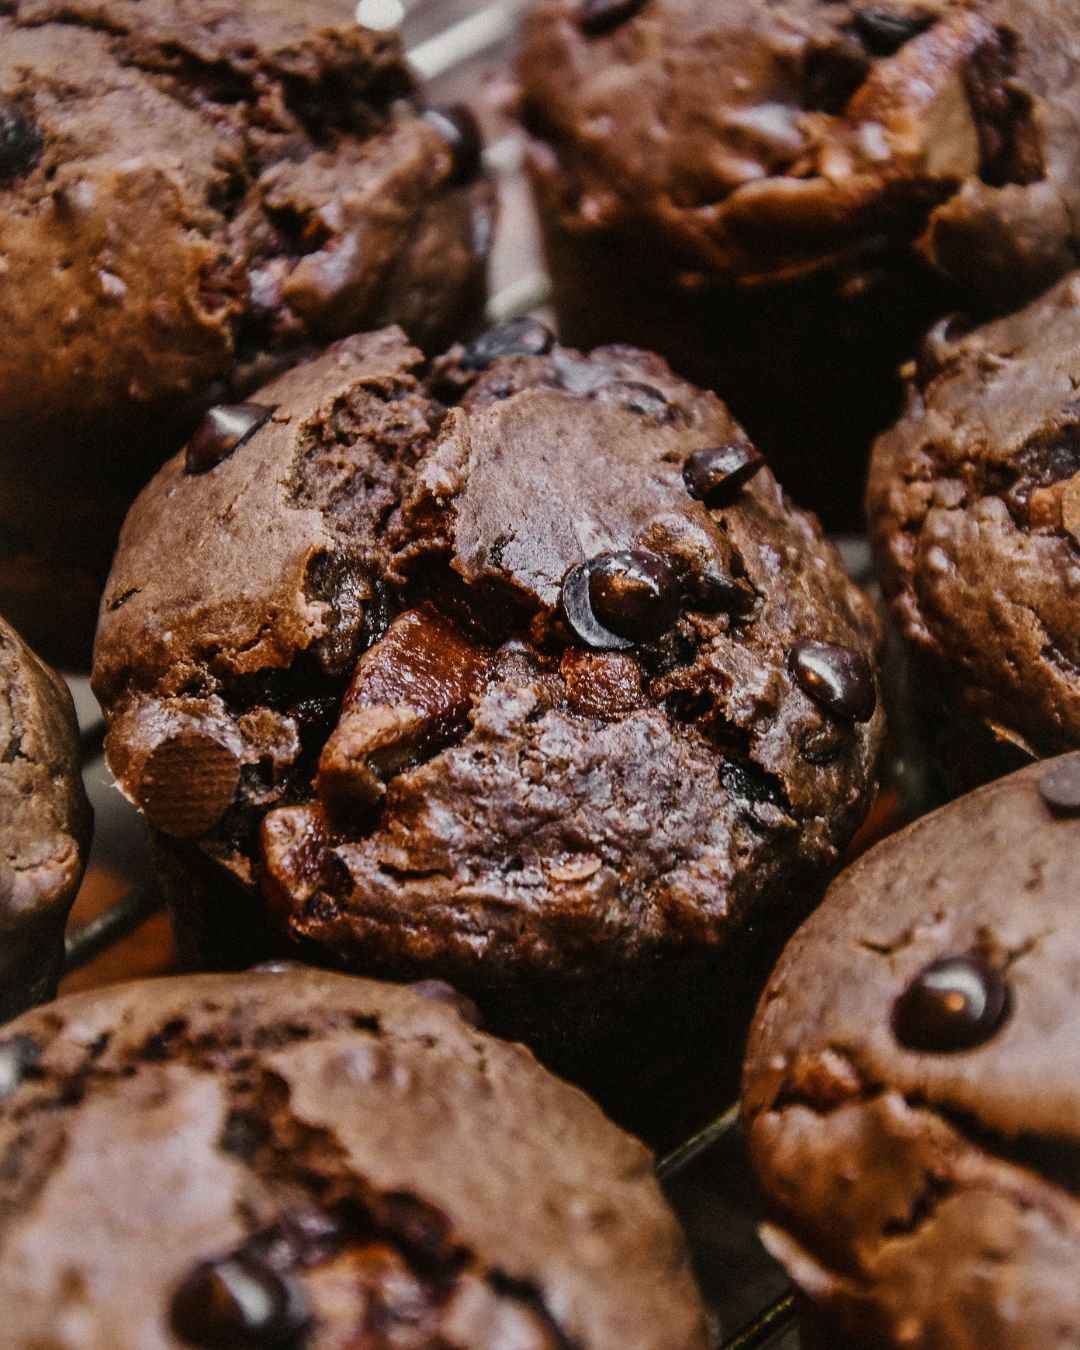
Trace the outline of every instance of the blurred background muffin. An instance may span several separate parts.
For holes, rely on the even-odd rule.
[[[63,999],[14,1023],[0,1044],[0,1151],[7,1161],[0,1182],[0,1298],[9,1350],[67,1343],[88,1350],[272,1347],[310,1350],[458,1346],[479,1350],[706,1350],[707,1323],[678,1224],[662,1197],[648,1150],[613,1126],[585,1096],[546,1073],[526,1050],[478,1032],[450,989],[407,989],[297,968],[138,982]]]
[[[742,1103],[750,1154],[766,1207],[765,1241],[825,1323],[813,1346],[858,1346],[862,1350],[1033,1350],[1080,1341],[1080,1208],[1074,1183],[1079,1111],[1075,991],[1080,983],[1080,926],[1076,901],[1076,858],[1080,840],[1080,756],[1075,753],[1018,771],[944,807],[875,847],[834,882],[821,906],[793,938],[769,981],[750,1036]]]
[[[69,663],[87,660],[99,593],[124,509],[155,467],[187,438],[207,403],[238,400],[270,372],[353,330],[394,320],[437,349],[480,314],[493,211],[475,125],[465,111],[428,112],[394,35],[365,30],[334,0],[292,5],[256,0],[239,7],[213,0],[54,4],[15,0],[0,11],[0,326],[0,607],[46,654]]]
[[[83,875],[91,835],[91,813],[80,775],[78,731],[71,696],[59,677],[35,657],[10,626],[0,620],[0,818],[4,844],[0,854],[0,1020],[11,1017],[33,1004],[52,997],[62,968],[64,927]]]
[[[877,441],[872,458],[867,504],[882,591],[911,658],[911,695],[922,710],[938,770],[954,791],[1021,763],[1080,745],[1080,299],[1080,274],[1072,274],[1023,311],[972,330],[950,320],[935,328],[920,358],[909,370],[908,405],[900,421]]]
[[[857,525],[868,441],[899,409],[897,367],[935,316],[958,306],[982,312],[1007,309],[1042,289],[1073,264],[1080,204],[1080,60],[1072,5],[1042,0],[902,0],[872,5],[814,0],[713,0],[535,0],[526,19],[520,66],[520,113],[530,135],[531,170],[542,216],[562,336],[569,342],[631,341],[658,351],[695,382],[716,388],[770,459],[786,487],[833,527]]]

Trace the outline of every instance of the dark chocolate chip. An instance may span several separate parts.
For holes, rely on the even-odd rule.
[[[40,1048],[35,1040],[27,1034],[19,1034],[0,1043],[0,1102],[12,1096],[28,1075],[28,1071],[36,1066],[40,1053]]]
[[[590,598],[591,562],[586,561],[571,569],[564,578],[561,591],[561,603],[564,616],[578,638],[589,647],[598,650],[626,650],[634,645],[630,640],[617,635],[600,624],[593,612]]]
[[[8,186],[31,169],[39,158],[44,144],[44,138],[40,129],[10,101],[0,98],[0,186]]]
[[[293,1276],[277,1272],[251,1254],[242,1253],[198,1265],[177,1288],[170,1305],[170,1322],[173,1330],[185,1343],[208,1350],[264,1350],[291,1345],[310,1318],[304,1289]]]
[[[578,23],[583,32],[589,35],[597,35],[611,31],[638,13],[643,7],[645,0],[581,0],[578,10]]]
[[[893,1014],[893,1031],[899,1043],[908,1049],[938,1053],[950,1053],[969,1049],[986,1041],[997,1031],[1009,1011],[1009,992],[1003,973],[976,956],[952,956],[933,962],[918,975],[896,1002]]]
[[[454,1008],[462,1019],[475,1028],[482,1029],[484,1024],[482,1016],[476,1005],[447,982],[436,979],[430,979],[414,982],[410,987],[420,996],[432,1001],[444,1003]]]
[[[872,7],[855,12],[852,19],[852,27],[868,51],[876,56],[891,56],[910,40],[931,26],[933,19],[927,16],[897,14],[880,8]]]
[[[1056,815],[1080,815],[1080,752],[1075,752],[1058,758],[1044,769],[1039,780],[1039,791],[1045,803]]]
[[[208,410],[186,449],[185,472],[190,475],[204,473],[219,464],[252,436],[272,416],[274,409],[257,403],[250,402],[234,405],[218,405]]]
[[[872,671],[863,654],[847,647],[810,640],[802,640],[795,644],[789,655],[789,666],[797,682],[806,694],[838,716],[857,722],[868,722],[876,709],[876,690]]]
[[[450,149],[452,166],[449,181],[454,184],[464,184],[476,178],[481,168],[482,138],[476,118],[470,109],[461,103],[428,110],[423,114],[425,120],[440,133]]]
[[[634,381],[612,381],[597,388],[594,395],[595,401],[615,404],[637,414],[665,422],[671,420],[673,413],[671,405],[662,393],[648,384]]]
[[[684,465],[683,476],[689,492],[713,509],[729,505],[736,499],[742,488],[765,464],[765,458],[753,446],[746,444],[731,444],[700,449],[691,454]]]
[[[543,323],[527,315],[503,323],[483,334],[466,348],[461,363],[464,368],[470,370],[485,370],[500,356],[528,356],[543,355],[550,351],[554,343],[554,335]]]
[[[662,557],[645,550],[628,550],[598,555],[570,571],[564,580],[562,591],[563,612],[578,637],[589,646],[599,650],[617,650],[655,641],[673,628],[679,616],[680,595],[673,569]]]

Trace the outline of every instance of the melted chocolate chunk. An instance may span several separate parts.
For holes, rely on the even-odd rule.
[[[581,0],[578,11],[578,22],[582,31],[589,35],[596,35],[609,32],[638,13],[643,7],[645,0]]]
[[[746,444],[732,444],[723,446],[704,448],[694,452],[687,460],[683,472],[684,480],[691,495],[703,501],[709,508],[714,509],[729,505],[736,499],[741,489],[765,464],[765,458],[753,446]]]
[[[215,467],[245,442],[272,416],[274,409],[257,403],[248,402],[236,405],[218,405],[208,410],[186,449],[185,472],[190,475],[204,473]]]
[[[793,647],[789,656],[789,666],[796,680],[805,693],[837,716],[857,722],[868,722],[876,709],[876,690],[872,671],[866,659],[858,652],[846,647],[810,640],[802,640]]]
[[[478,371],[487,369],[498,357],[513,356],[543,355],[549,352],[554,344],[554,335],[543,323],[528,316],[523,316],[499,325],[480,336],[465,349],[461,363],[465,369]]]
[[[679,591],[673,569],[662,557],[646,550],[629,550],[598,555],[568,572],[562,586],[562,603],[565,616],[577,635],[585,644],[598,650],[617,650],[655,641],[673,628],[680,613]]]
[[[170,1323],[174,1332],[188,1344],[208,1350],[255,1350],[291,1346],[310,1318],[303,1288],[293,1277],[273,1270],[250,1254],[238,1254],[198,1265],[183,1281],[174,1294],[170,1309]]]
[[[950,1053],[969,1049],[986,1041],[998,1030],[1009,1010],[1008,986],[1001,971],[975,956],[954,956],[935,961],[921,972],[897,1001],[893,1013],[893,1031],[899,1043],[909,1049],[934,1053]]]
[[[598,402],[615,404],[637,414],[650,417],[657,421],[667,422],[672,419],[673,409],[664,395],[650,385],[635,381],[612,381],[597,388],[593,397]]]
[[[851,26],[869,53],[878,56],[892,56],[906,43],[931,26],[933,19],[926,16],[897,14],[884,9],[872,7],[854,13]]]
[[[1048,766],[1041,775],[1038,786],[1041,797],[1050,810],[1059,815],[1080,815],[1080,751],[1062,757]]]
[[[440,133],[450,149],[452,164],[449,182],[456,185],[464,184],[475,179],[481,169],[482,139],[476,118],[469,108],[461,103],[439,108],[431,108],[424,113],[424,119]]]
[[[23,1033],[0,1043],[0,1102],[11,1097],[36,1065],[40,1054],[40,1048],[31,1036]]]
[[[10,101],[0,98],[0,186],[7,186],[28,172],[39,159],[44,143],[44,138],[40,129]]]

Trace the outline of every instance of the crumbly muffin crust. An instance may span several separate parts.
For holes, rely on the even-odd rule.
[[[1080,837],[1080,763],[1071,755],[1027,768],[954,802],[882,843],[846,871],[789,945],[766,989],[750,1039],[742,1098],[751,1154],[768,1212],[767,1244],[830,1323],[862,1346],[1022,1350],[1075,1343],[1080,1336],[1076,1272],[1080,1254],[1080,1210],[1076,1195],[1077,1105],[1075,991],[1080,971],[1074,860]]]
[[[11,627],[0,620],[0,809],[4,839],[0,859],[0,1017],[7,1018],[53,995],[62,961],[64,925],[83,875],[91,832],[91,814],[81,780],[78,733],[71,696],[61,679],[34,656]]]
[[[287,966],[239,975],[170,978],[65,998],[14,1023],[0,1043],[0,1305],[11,1350],[46,1344],[89,1350],[231,1344],[331,1350],[361,1342],[375,1350],[445,1346],[610,1350],[704,1350],[706,1322],[678,1225],[661,1197],[647,1149],[611,1125],[588,1099],[542,1070],[527,1051],[474,1030],[445,988],[413,990]]]
[[[933,332],[911,377],[907,409],[901,421],[878,441],[873,454],[867,502],[883,588],[898,626],[918,659],[920,685],[931,688],[1026,754],[1054,754],[1080,742],[1080,625],[1076,601],[1080,578],[1080,423],[1075,395],[1080,369],[1080,278],[1075,273],[1020,313],[969,331],[948,321]]]

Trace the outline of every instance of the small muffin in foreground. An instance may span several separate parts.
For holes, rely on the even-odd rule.
[[[436,351],[476,321],[483,306],[485,259],[492,231],[492,189],[481,177],[477,127],[463,109],[429,110],[395,36],[361,28],[345,0],[245,0],[11,0],[0,7],[0,332],[0,609],[49,660],[87,662],[100,589],[125,509],[161,462],[183,444],[208,402],[237,401],[277,369],[350,332],[395,321]]]
[[[765,991],[751,1035],[744,1077],[743,1109],[752,1161],[769,1217],[762,1236],[835,1335],[871,1350],[1039,1350],[1080,1343],[1080,1217],[1075,1162],[1080,1142],[1080,1042],[1077,1037],[1077,991],[1080,986],[1080,914],[1076,902],[1076,860],[1080,844],[1080,756],[1075,753],[1021,770],[959,799],[875,847],[834,882],[822,904],[791,941]]]
[[[278,967],[241,975],[169,978],[68,997],[16,1021],[0,1044],[0,1303],[9,1350],[61,1344],[87,1350],[274,1347],[296,1350],[436,1350],[449,1345],[484,1350],[706,1350],[706,1320],[677,1222],[663,1200],[647,1149],[612,1125],[587,1098],[545,1072],[525,1049],[475,1031],[467,1009],[448,987],[409,989],[299,968]]]
[[[883,721],[875,688],[876,617],[811,519],[789,503],[750,442],[719,401],[675,378],[658,357],[619,347],[583,354],[556,346],[541,324],[520,319],[427,366],[395,330],[349,339],[258,393],[261,423],[242,439],[212,421],[148,486],[128,516],[102,607],[93,683],[108,717],[107,758],[119,782],[153,826],[188,955],[209,965],[240,964],[298,942],[307,958],[402,978],[443,977],[475,999],[494,1031],[524,1040],[567,1076],[636,1096],[638,1069],[692,1058],[696,1034],[748,991],[755,950],[772,951],[810,904],[871,801]],[[738,1059],[742,1023],[732,1020],[729,1040]]]
[[[946,723],[960,719],[971,771],[989,777],[1006,753],[1028,759],[1080,746],[1080,325],[1080,274],[1073,274],[1020,313],[967,332],[947,322],[934,331],[911,375],[906,413],[874,448],[867,503],[882,589],[913,658],[914,693],[943,710]]]
[[[897,368],[935,317],[951,308],[1001,312],[1034,295],[1074,265],[1080,215],[1080,55],[1074,6],[1065,0],[837,0],[533,0],[526,19],[520,64],[521,116],[530,137],[530,166],[544,225],[562,337],[579,345],[622,339],[659,351],[683,374],[718,391],[770,459],[788,490],[835,527],[856,525],[869,439],[899,411]]]
[[[92,817],[81,778],[78,729],[71,695],[62,680],[36,657],[7,624],[0,620],[0,811],[4,841],[0,861],[0,1019],[6,1019],[53,996],[62,967],[65,924],[83,875],[89,847]]]

